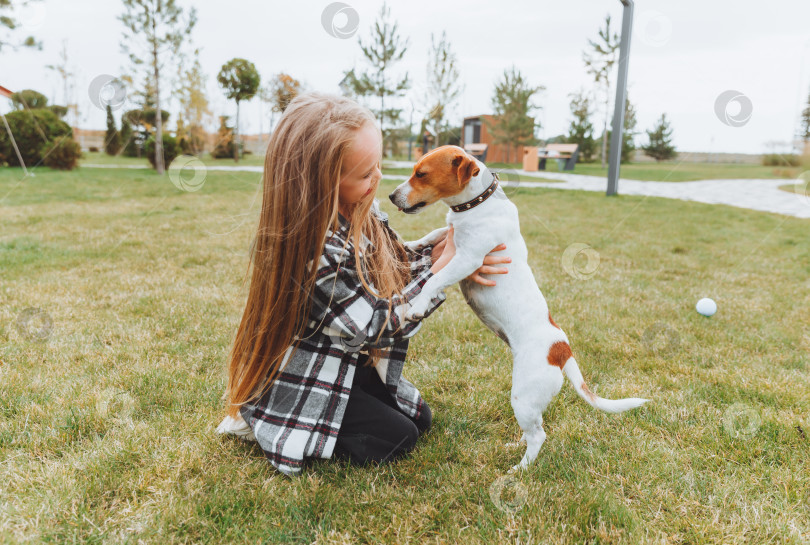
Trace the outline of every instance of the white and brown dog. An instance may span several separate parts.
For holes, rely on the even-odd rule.
[[[430,300],[441,290],[458,282],[465,300],[484,324],[508,344],[513,354],[511,404],[528,448],[520,463],[511,468],[510,472],[527,467],[536,457],[546,437],[541,415],[562,386],[564,372],[580,396],[592,406],[610,413],[618,413],[642,405],[647,399],[635,398],[611,400],[598,397],[588,389],[571,350],[567,336],[552,319],[545,299],[537,285],[527,261],[527,248],[520,232],[517,208],[498,185],[498,180],[485,165],[456,146],[442,146],[426,154],[418,161],[410,178],[396,188],[389,198],[402,211],[412,214],[439,200],[451,207],[445,221],[454,227],[455,257],[426,282],[419,295],[412,300],[406,319],[420,319]],[[466,278],[480,267],[484,257],[500,243],[506,243],[506,252],[512,259],[507,274],[499,277],[495,286],[483,286]],[[416,250],[441,240],[449,227],[442,227],[407,245]]]

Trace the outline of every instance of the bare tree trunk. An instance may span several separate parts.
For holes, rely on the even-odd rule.
[[[152,21],[153,43],[152,41],[153,52],[153,66],[155,82],[156,127],[155,150],[155,165],[157,173],[162,175],[165,171],[164,159],[162,141],[162,116],[160,98],[159,71],[158,60],[158,46],[156,37],[156,24],[153,17]]]
[[[384,121],[385,112],[384,105],[384,94],[381,90],[380,98],[381,96],[381,108],[380,123],[381,135],[383,139],[382,146],[382,154],[385,158],[385,144]]]

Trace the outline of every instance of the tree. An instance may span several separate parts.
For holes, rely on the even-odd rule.
[[[46,107],[60,118],[64,118],[68,112],[68,108],[64,106],[58,105],[50,105]]]
[[[635,129],[637,125],[636,110],[629,100],[626,96],[623,135],[622,143],[621,160],[622,163],[630,162],[633,157],[636,148],[634,139],[637,132]]]
[[[156,124],[157,112],[152,108],[136,109],[129,110],[122,115],[122,139],[125,146],[125,155],[130,156],[136,156],[140,158],[142,150],[147,139],[151,136]],[[129,139],[125,138],[123,134],[123,127],[125,121],[134,128]],[[166,122],[169,118],[169,112],[165,110],[161,110],[161,119]],[[132,153],[132,149],[126,142],[129,141],[134,147],[135,151],[134,155]],[[154,164],[154,160],[149,162]]]
[[[107,127],[104,144],[105,153],[112,156],[117,156],[120,152],[122,147],[121,136],[117,129],[111,106],[108,103],[106,107],[107,119]]]
[[[37,109],[46,108],[48,103],[47,97],[41,93],[31,89],[26,89],[11,94],[10,98],[15,109],[21,110],[28,109]]]
[[[271,79],[267,86],[262,90],[261,97],[263,102],[270,104],[271,110],[276,113],[283,113],[291,101],[300,93],[302,86],[300,82],[291,76],[285,73],[279,73]]]
[[[24,7],[38,2],[42,0],[23,0],[22,2],[10,0],[0,0],[0,52],[5,45],[16,51],[21,47],[27,47],[42,50],[42,43],[35,40],[34,36],[28,36],[18,43],[13,43],[10,41],[13,36],[15,30],[19,28],[21,24],[14,16],[15,7]]]
[[[671,139],[672,131],[664,113],[651,131],[647,130],[646,132],[649,139],[649,145],[641,147],[647,155],[654,158],[658,162],[676,157],[675,147],[671,145]]]
[[[205,147],[205,132],[204,125],[208,122],[212,115],[205,92],[205,84],[206,78],[202,70],[199,60],[199,50],[194,50],[194,61],[190,68],[180,73],[180,85],[178,91],[178,100],[180,104],[180,113],[178,117],[176,134],[179,146],[183,153],[188,154],[199,155]]]
[[[389,81],[388,75],[393,65],[401,60],[409,45],[409,38],[402,43],[398,34],[398,23],[389,21],[390,11],[384,1],[372,31],[373,40],[368,46],[364,45],[362,38],[357,39],[367,62],[371,67],[369,71],[357,75],[353,68],[344,74],[344,80],[351,94],[362,97],[373,96],[379,97],[379,109],[369,107],[379,120],[384,149],[391,146],[392,127],[399,123],[402,109],[385,106],[387,97],[398,98],[410,87],[407,71],[400,81],[397,77],[394,82]]]
[[[67,112],[67,107],[59,105],[49,105],[47,97],[41,93],[30,89],[25,89],[11,94],[10,98],[15,109],[20,110],[32,110],[45,109],[49,110],[59,118],[63,118]]]
[[[451,50],[444,30],[440,39],[437,44],[431,32],[431,45],[429,51],[429,59],[427,69],[427,92],[423,102],[430,108],[427,119],[437,137],[436,146],[444,145],[439,138],[446,129],[445,119],[453,104],[461,93],[463,88],[460,84],[459,72],[456,66],[456,56]]]
[[[211,153],[212,157],[217,158],[230,158],[234,156],[233,128],[227,125],[228,116],[220,116],[220,126],[218,130],[217,139],[214,148]]]
[[[127,54],[134,67],[148,66],[152,84],[146,87],[151,93],[156,114],[155,167],[158,174],[163,174],[165,170],[163,151],[163,125],[160,89],[161,60],[167,54],[171,56],[177,55],[184,39],[188,36],[196,23],[196,9],[191,7],[187,21],[182,21],[183,9],[175,4],[175,0],[123,0],[125,12],[118,17],[125,27],[121,42],[121,50]]]
[[[73,112],[73,119],[77,124],[78,116],[78,109],[77,105],[71,101],[72,92],[71,94],[72,87],[71,82],[75,75],[73,72],[69,71],[67,48],[67,39],[62,41],[62,48],[60,52],[60,63],[53,65],[46,65],[46,68],[55,72],[61,77],[63,84],[63,100],[65,105],[68,110]]]
[[[592,114],[591,110],[590,99],[583,89],[579,91],[568,95],[571,99],[569,104],[573,118],[569,127],[569,132],[566,138],[566,142],[575,143],[579,145],[578,149],[582,162],[588,162],[592,161],[595,150],[595,144],[593,136],[593,126],[590,120]]]
[[[165,157],[166,164],[171,164],[179,153],[179,149],[175,137],[169,134],[163,133],[163,146]],[[157,157],[154,153],[155,141],[154,136],[150,136],[144,143],[144,150],[146,151],[146,155],[153,167],[155,166],[154,161]]]
[[[589,39],[588,41],[594,53],[583,52],[583,59],[585,63],[587,72],[594,77],[595,85],[603,87],[605,102],[604,122],[602,134],[602,142],[601,165],[604,169],[606,163],[607,147],[607,127],[610,110],[609,106],[610,94],[610,77],[613,65],[617,62],[620,40],[617,33],[610,34],[610,15],[608,14],[605,20],[605,30],[599,29],[599,44]]]
[[[121,117],[121,137],[123,148],[123,155],[130,157],[136,157],[141,158],[141,155],[144,143],[149,136],[149,132],[141,121],[143,116],[143,111],[139,109],[134,109],[123,113]]]
[[[259,88],[260,82],[260,76],[253,63],[241,58],[234,58],[222,66],[217,78],[220,85],[225,91],[227,98],[235,100],[237,106],[234,154],[234,159],[238,162],[241,151],[241,144],[239,140],[239,119],[240,101],[249,100],[255,96]]]
[[[488,130],[493,136],[493,143],[501,143],[507,145],[507,162],[511,162],[511,155],[512,147],[523,145],[535,145],[538,141],[535,135],[535,128],[542,126],[531,116],[532,110],[539,108],[531,103],[531,99],[536,92],[544,90],[544,86],[530,86],[520,73],[513,65],[510,71],[504,70],[503,79],[496,83],[492,99],[492,105],[497,122],[492,123],[486,118],[482,119]]]
[[[151,133],[156,127],[158,112],[153,108],[132,109],[124,113],[132,124],[141,126],[146,132]],[[167,121],[170,116],[169,112],[161,109],[160,116],[163,121]]]
[[[122,155],[130,157],[140,157],[140,148],[137,143],[135,138],[135,134],[129,121],[122,115],[120,135],[123,150]]]
[[[53,112],[46,108],[31,109],[11,111],[5,115],[5,120],[14,138],[13,142],[4,126],[0,133],[0,156],[11,166],[21,166],[20,160],[13,146],[15,141],[22,159],[22,163],[29,167],[33,167],[42,163],[49,152],[63,140],[73,140],[73,132],[69,125],[60,119]]]
[[[270,114],[270,126],[272,131],[276,114],[280,114],[284,112],[292,100],[302,92],[302,83],[286,73],[277,73],[259,92],[259,96],[261,103],[269,106]],[[260,135],[263,135],[263,125],[264,117],[260,114]]]
[[[807,104],[805,108],[802,112],[800,122],[800,128],[799,132],[797,136],[804,142],[806,143],[810,142],[810,94],[808,94]]]

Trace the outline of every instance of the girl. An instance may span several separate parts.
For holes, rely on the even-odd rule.
[[[381,212],[374,194],[380,182],[381,133],[371,112],[348,98],[315,92],[297,96],[287,107],[271,137],[266,154],[263,177],[263,201],[253,255],[254,266],[246,306],[231,349],[225,398],[229,401],[228,414],[216,431],[256,440],[271,463],[286,475],[300,475],[306,458],[343,458],[357,464],[388,461],[414,448],[416,439],[430,427],[431,411],[416,387],[401,375],[409,341],[422,324],[403,320],[409,301],[420,292],[425,282],[448,262],[455,253],[452,227],[442,242],[417,252],[406,249]],[[495,283],[478,275],[507,272],[490,264],[510,262],[507,256],[487,256],[471,279],[487,286]],[[426,317],[447,298],[442,291],[431,302]]]

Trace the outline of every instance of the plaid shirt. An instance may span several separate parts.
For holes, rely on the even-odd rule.
[[[411,322],[403,320],[409,301],[419,293],[425,283],[433,274],[430,270],[432,245],[417,252],[407,250],[411,268],[411,281],[403,290],[402,297],[395,295],[391,314],[386,321],[388,299],[377,298],[363,287],[357,274],[352,241],[347,242],[349,222],[340,215],[337,232],[327,231],[324,251],[319,260],[308,323],[301,336],[295,336],[302,341],[291,357],[292,344],[285,354],[280,372],[270,388],[255,405],[247,403],[240,408],[240,412],[269,461],[283,473],[294,477],[301,474],[305,457],[330,458],[334,449],[360,355],[372,347],[384,351],[376,369],[401,411],[415,419],[420,416],[424,402],[417,388],[402,375],[409,339],[421,328],[421,321]],[[376,198],[372,210],[383,223],[391,236],[398,236],[388,225],[387,215],[380,210]],[[432,299],[426,317],[447,298],[443,291]],[[362,234],[363,248],[374,245]]]

